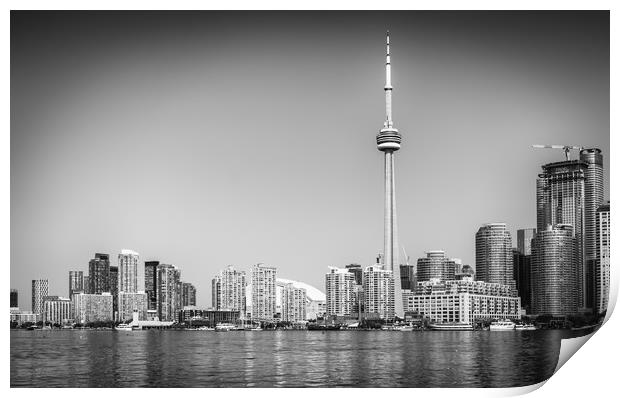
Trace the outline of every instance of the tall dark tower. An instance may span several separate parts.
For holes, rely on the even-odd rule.
[[[376,137],[378,150],[384,152],[385,166],[384,180],[385,192],[384,225],[384,247],[383,268],[392,272],[394,280],[394,314],[400,318],[404,318],[404,312],[402,298],[402,290],[400,280],[400,263],[398,259],[398,253],[399,255],[396,215],[394,172],[394,153],[400,149],[401,136],[397,129],[393,127],[392,114],[392,102],[391,67],[389,43],[389,31],[387,32],[386,73],[385,93],[386,113],[386,118],[384,126]]]

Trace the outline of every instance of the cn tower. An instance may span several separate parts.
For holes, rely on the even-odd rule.
[[[396,215],[394,172],[394,155],[396,151],[400,149],[401,135],[393,125],[392,114],[392,95],[389,30],[387,36],[386,66],[385,67],[386,77],[384,90],[385,94],[386,118],[383,126],[376,138],[378,150],[384,152],[385,167],[384,174],[385,197],[384,218],[384,245],[383,268],[392,271],[394,282],[394,314],[400,318],[404,318],[404,310],[403,306],[401,285],[398,241]]]

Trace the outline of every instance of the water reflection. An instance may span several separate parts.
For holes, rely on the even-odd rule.
[[[555,368],[561,337],[573,337],[562,331],[510,332],[354,332],[271,331],[218,333],[212,332],[165,331],[121,332],[76,330],[47,332],[11,331],[11,386],[64,387],[300,387],[342,386],[363,387],[501,387],[533,384],[548,378]]]

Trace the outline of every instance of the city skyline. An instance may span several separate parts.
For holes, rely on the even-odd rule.
[[[131,41],[113,35],[102,42],[120,40],[118,48],[104,47],[115,57],[101,66],[90,44],[75,34],[80,26],[69,24],[70,40],[57,31],[38,45],[57,43],[82,51],[81,65],[73,76],[65,64],[72,58],[62,52],[50,58],[50,68],[33,82],[26,82],[38,69],[29,59],[43,48],[24,49],[27,24],[13,24],[20,13],[12,16],[12,61],[23,68],[11,72],[13,100],[11,154],[11,286],[26,297],[31,279],[49,279],[51,294],[66,295],[68,270],[86,270],[93,252],[109,253],[113,259],[126,246],[144,255],[139,261],[157,260],[180,267],[185,278],[196,286],[199,307],[209,307],[211,277],[230,263],[244,270],[259,262],[277,267],[279,274],[320,287],[328,266],[342,267],[353,262],[368,266],[382,246],[381,160],[372,143],[384,100],[379,93],[385,29],[395,38],[394,106],[404,135],[403,155],[397,161],[400,243],[414,259],[438,248],[474,267],[475,231],[485,223],[506,222],[516,247],[516,229],[536,228],[535,181],[542,165],[564,158],[560,151],[533,151],[531,144],[569,144],[603,149],[604,169],[609,171],[609,85],[608,30],[596,24],[597,12],[573,27],[570,13],[540,13],[534,18],[525,13],[471,13],[459,23],[451,13],[373,13],[374,25],[364,26],[368,13],[319,14],[327,32],[312,35],[309,14],[266,13],[249,25],[259,33],[249,41],[247,27],[225,34],[227,46],[236,43],[235,54],[215,44],[203,22],[214,18],[208,14],[190,17],[179,14],[153,40],[146,37],[159,17],[151,13]],[[55,105],[44,95],[35,102],[31,95],[40,95],[36,83],[53,84],[68,84]],[[295,42],[279,36],[269,22],[286,19],[287,28],[301,35]],[[90,34],[109,31],[110,27],[94,15]],[[505,33],[478,37],[476,22]],[[27,249],[49,253],[44,264],[33,263]],[[352,33],[336,32],[341,17],[351,25]],[[128,124],[103,122],[104,115],[119,116]],[[325,140],[339,147],[339,156],[331,155]],[[116,96],[127,109],[105,103]],[[609,199],[609,172],[605,173],[605,200]],[[223,97],[212,103],[212,84]],[[132,87],[136,94],[123,91],[122,78]],[[294,101],[285,101],[276,95],[297,94]],[[132,18],[119,16],[122,31]],[[162,44],[160,34],[178,32]],[[463,37],[455,46],[448,42],[457,34]],[[527,20],[528,37],[518,36]],[[199,91],[188,85],[199,76]],[[218,136],[219,129],[230,130],[228,138]],[[170,59],[154,51],[162,45]],[[225,81],[236,81],[228,93]],[[189,28],[177,21],[190,18]],[[166,98],[152,98],[171,89]],[[454,27],[451,34],[444,30],[447,23]],[[554,20],[553,34],[545,27]],[[33,110],[35,114],[23,114],[22,108]],[[47,227],[65,232],[47,233]],[[103,125],[89,123],[93,116]],[[198,190],[196,184],[214,188]]]

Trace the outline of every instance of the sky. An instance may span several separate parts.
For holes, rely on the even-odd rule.
[[[143,261],[157,260],[179,266],[182,280],[196,285],[198,306],[211,306],[211,278],[228,264],[246,270],[260,262],[278,267],[278,277],[306,282],[323,290],[327,267],[357,263],[370,266],[383,245],[383,154],[376,149],[375,137],[384,121],[385,33],[389,28],[391,43],[394,123],[404,138],[395,158],[396,200],[400,243],[413,263],[428,250],[445,250],[447,255],[475,265],[474,234],[484,222],[506,222],[516,244],[516,229],[535,227],[535,181],[542,164],[563,159],[563,151],[532,149],[531,144],[559,144],[601,148],[604,157],[605,199],[609,199],[610,104],[609,12],[159,12],[11,12],[11,17],[11,287],[19,290],[19,308],[30,309],[31,279],[49,278],[50,294],[68,296],[68,271],[88,269],[88,262],[96,252],[110,253],[113,266],[122,248],[138,251]]]

